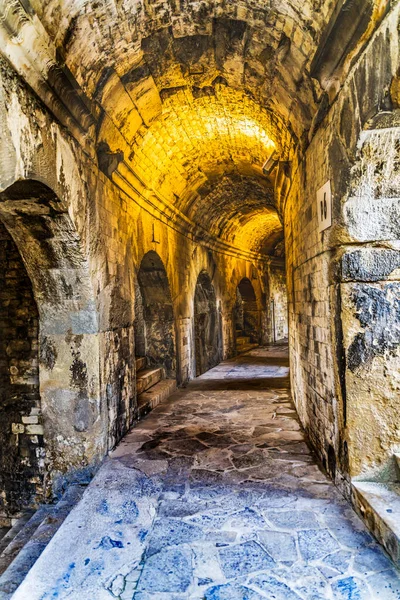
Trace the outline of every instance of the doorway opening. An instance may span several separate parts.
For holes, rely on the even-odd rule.
[[[156,252],[150,251],[143,257],[137,277],[135,304],[135,335],[136,357],[146,357],[147,367],[164,367],[167,378],[176,377],[176,367],[174,317],[172,298],[166,270],[160,258]]]
[[[260,313],[255,292],[251,281],[247,278],[243,278],[238,285],[236,289],[236,301],[234,309],[234,316],[236,343],[236,348],[237,352],[242,352],[251,346],[260,344]]]
[[[38,351],[39,317],[30,279],[16,245],[4,226],[0,221],[0,518],[7,519],[19,514],[26,508],[33,505],[43,497],[43,473],[44,442],[39,422],[41,418],[40,405]]]
[[[207,272],[203,271],[198,276],[195,290],[194,303],[195,352],[195,362],[196,376],[200,375],[217,365],[222,360],[222,340],[221,321],[220,314],[217,307],[217,301],[214,287]]]

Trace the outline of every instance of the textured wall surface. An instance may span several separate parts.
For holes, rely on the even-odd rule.
[[[289,331],[292,356],[292,387],[297,408],[323,463],[340,484],[350,477],[364,476],[382,468],[399,446],[400,441],[393,417],[393,399],[398,372],[396,285],[382,282],[387,278],[395,279],[398,250],[396,183],[396,167],[392,157],[399,154],[396,143],[397,117],[393,102],[393,93],[398,57],[397,34],[398,6],[381,24],[345,80],[335,102],[313,137],[298,168],[286,206],[285,225],[289,303]],[[316,192],[329,178],[332,188],[333,227],[318,234]]]
[[[251,299],[242,289],[243,326],[257,342],[271,342],[289,337],[293,397],[300,415],[321,460],[338,483],[381,468],[400,445],[396,419],[399,356],[398,289],[399,256],[398,205],[398,134],[400,98],[396,1],[358,0],[353,2],[270,0],[179,2],[39,0],[14,1],[0,22],[0,221],[14,241],[29,278],[38,314],[38,381],[46,457],[45,495],[57,494],[68,479],[88,479],[106,453],[132,425],[137,414],[135,356],[146,354],[151,364],[161,364],[181,385],[196,375],[196,342],[201,328],[204,368],[234,353],[238,285],[248,279],[254,291]],[[316,192],[327,180],[331,180],[333,226],[320,234],[318,230]],[[202,299],[194,306],[200,272],[208,278],[216,298],[207,323],[200,324]]]

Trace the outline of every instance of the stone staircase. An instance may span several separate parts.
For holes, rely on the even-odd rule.
[[[2,530],[4,534],[0,541],[0,600],[8,600],[23,580],[72,509],[81,499],[86,486],[71,484],[57,504],[42,505],[36,510],[27,510],[23,515],[10,529]]]
[[[352,481],[352,498],[356,509],[374,535],[385,548],[397,567],[400,568],[400,455],[393,455],[392,459],[382,472],[374,480],[362,481]]]
[[[241,354],[246,352],[258,346],[259,345],[251,342],[251,337],[245,334],[243,330],[238,329],[236,332],[236,348],[237,354]]]
[[[155,367],[147,368],[147,357],[136,357],[136,378],[138,405],[138,418],[141,419],[159,404],[170,396],[176,389],[176,379],[167,379],[165,375],[165,371],[163,367]]]

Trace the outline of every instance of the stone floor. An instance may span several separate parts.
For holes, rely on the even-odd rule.
[[[176,393],[135,428],[106,461],[77,506],[64,523],[14,596],[14,600],[48,600],[53,599],[86,600],[181,600],[185,599],[240,600],[400,599],[400,579],[391,562],[365,529],[362,523],[318,467],[307,446],[290,397],[286,353],[283,348],[255,349],[236,359],[224,362]]]

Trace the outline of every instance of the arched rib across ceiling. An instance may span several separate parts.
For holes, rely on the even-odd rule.
[[[276,244],[283,236],[283,229],[275,208],[273,189],[269,181],[264,177],[245,177],[235,173],[232,173],[216,180],[211,179],[198,190],[200,200],[194,201],[187,211],[188,216],[194,221],[202,223],[205,228],[216,236],[224,239],[238,247],[246,248],[254,252],[272,253]]]
[[[179,89],[164,100],[162,113],[144,133],[136,136],[132,145],[132,163],[137,173],[146,181],[152,181],[153,188],[175,203],[178,208],[186,213],[200,187],[228,173],[235,173],[245,176],[264,178],[262,168],[267,158],[276,152],[280,154],[288,151],[281,147],[281,142],[288,144],[287,135],[281,140],[276,135],[276,125],[271,115],[243,93],[233,90],[226,85],[217,83],[213,86],[208,86],[203,94],[195,97],[189,88]]]
[[[271,237],[272,246],[281,239],[282,227],[275,209],[273,187],[270,180],[264,175],[262,167],[268,157],[276,153],[283,157],[288,157],[289,137],[284,129],[280,138],[276,135],[276,121],[272,115],[244,93],[232,89],[223,82],[194,91],[186,87],[171,91],[164,100],[162,113],[142,135],[136,135],[132,146],[131,159],[133,168],[140,178],[148,184],[155,193],[166,199],[192,220],[201,225],[210,233],[225,240],[242,249],[265,253],[268,246],[265,242],[266,236]]]
[[[248,90],[259,101],[292,125],[293,130],[299,136],[312,117],[315,108],[316,94],[308,74],[308,69],[324,30],[337,4],[337,0],[242,0],[234,2],[223,0],[122,0],[46,0],[29,0],[33,7],[64,58],[67,65],[87,95],[93,99],[112,68],[121,79],[139,64],[148,69],[157,90],[179,86],[190,84],[202,87],[209,85],[216,75],[222,74],[231,87]]]

